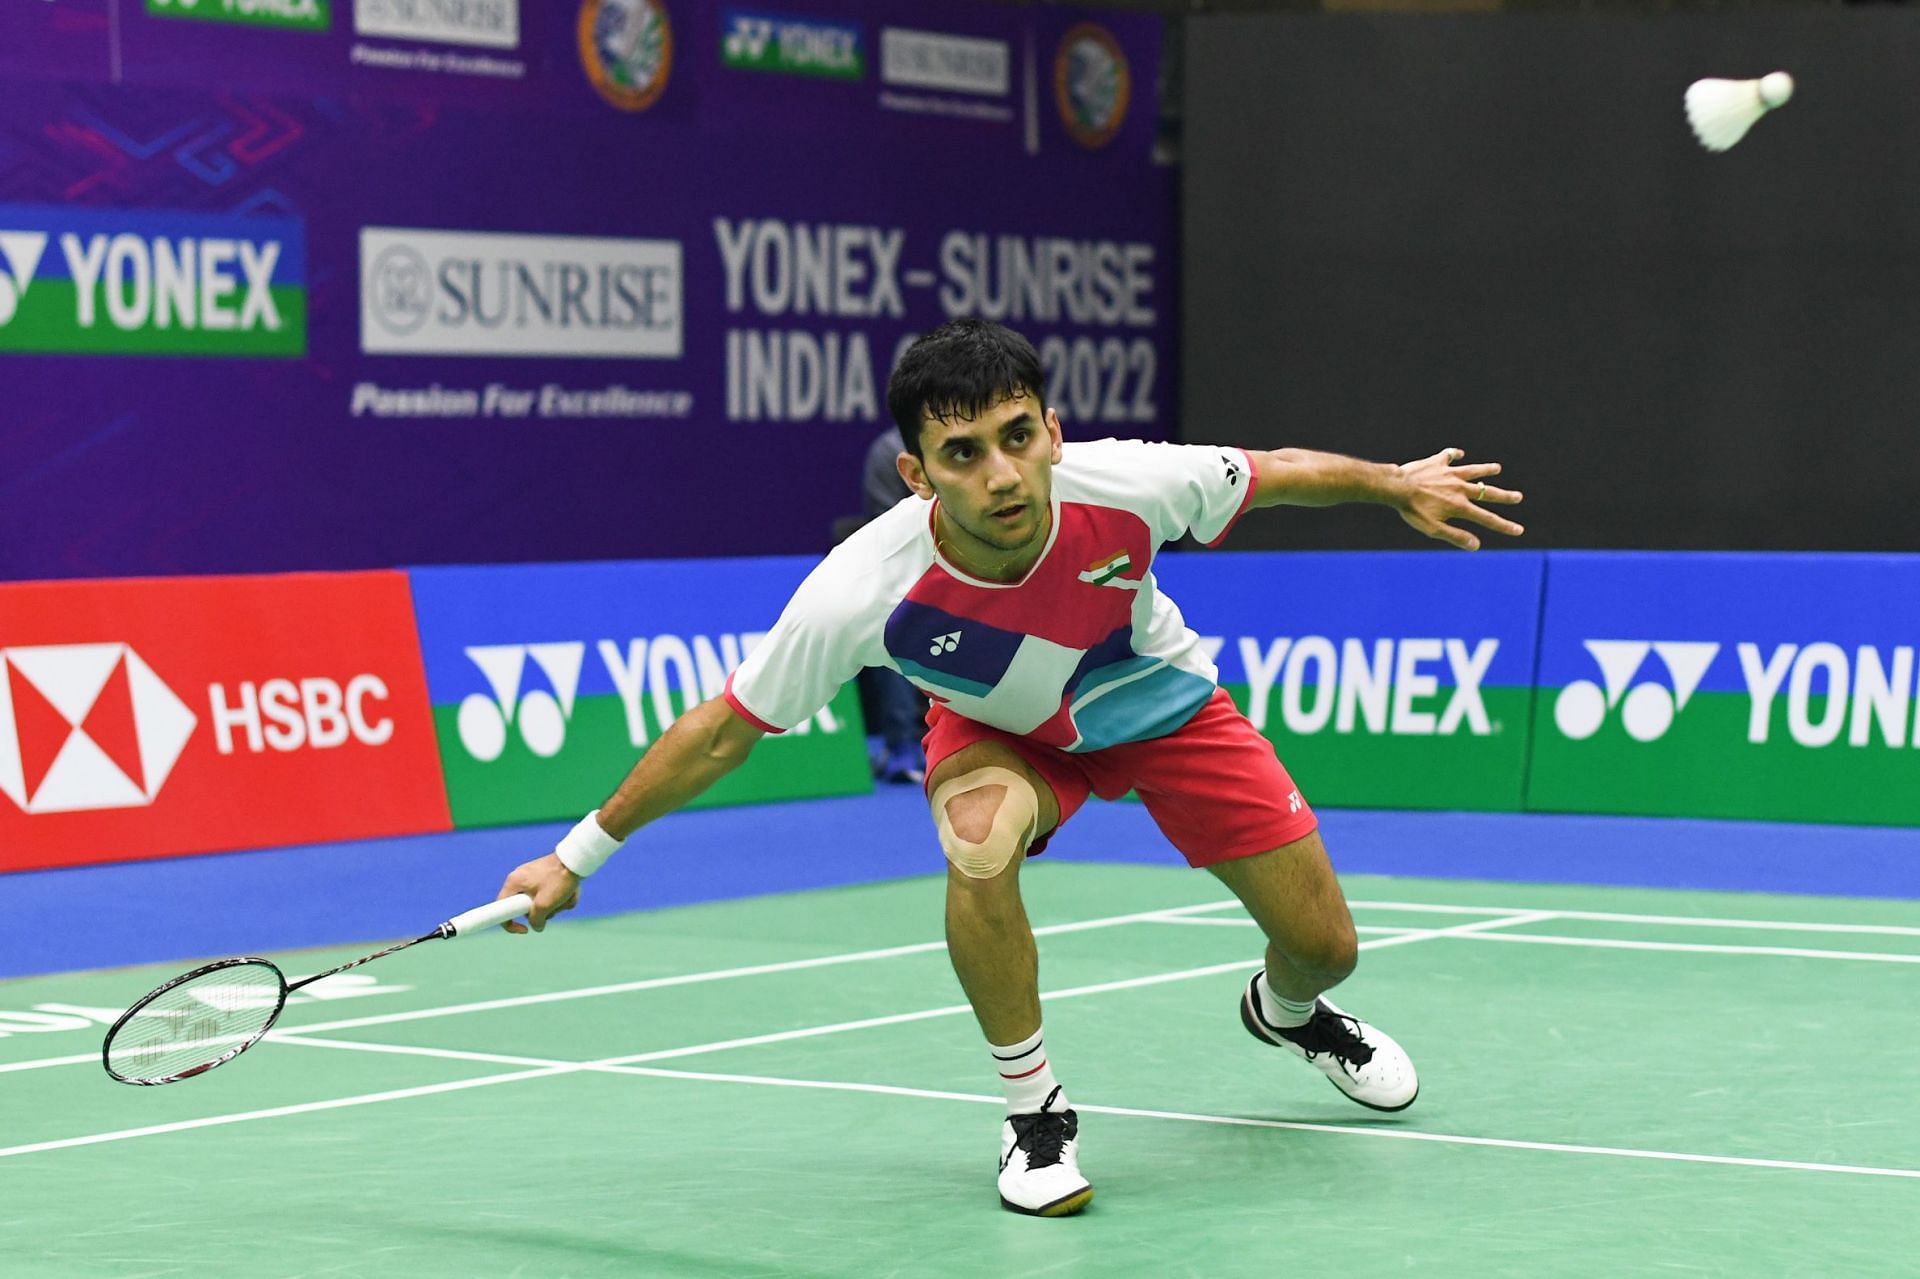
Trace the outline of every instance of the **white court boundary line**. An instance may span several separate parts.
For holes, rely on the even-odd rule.
[[[680,986],[941,951],[947,948],[943,940],[756,965],[696,972],[604,985],[331,1021],[286,1028],[292,1033],[312,1033],[380,1025]],[[1241,905],[1235,898],[1227,900],[1085,920],[1034,928],[1035,936],[1058,935],[1183,916],[1184,914],[1228,909]],[[97,1052],[0,1064],[0,1074],[101,1060]]]
[[[1770,946],[1651,941],[1547,934],[1498,934],[1464,930],[1446,934],[1471,940],[1662,952],[1767,956],[1909,964],[1920,964],[1920,953],[1873,952]],[[1168,925],[1257,928],[1253,918],[1206,918],[1190,916],[1168,917],[1148,921]],[[1425,936],[1417,930],[1358,925],[1357,932],[1390,934],[1409,933]],[[1529,922],[1575,917],[1565,912],[1536,912]],[[1505,923],[1521,917],[1503,917]],[[1760,924],[1739,926],[1767,927]]]
[[[566,1073],[577,1073],[812,1037],[970,1013],[972,1008],[965,1003],[899,1014],[808,1027],[579,1063],[546,1063],[541,1069],[306,1103],[0,1148],[0,1158],[208,1127],[379,1102]],[[1220,973],[1249,971],[1250,961],[1242,958],[1233,962],[1045,992],[1040,999],[1050,1001],[1161,984]],[[1479,932],[1532,918],[1522,915],[1511,920],[1482,920],[1360,943],[1362,950],[1466,932]],[[301,1036],[313,1033],[314,1028],[270,1032],[267,1042],[303,1042]],[[311,1040],[312,1045],[350,1042]]]
[[[900,1086],[656,1068],[624,1063],[619,1059],[582,1063],[504,1054],[306,1038],[289,1034],[276,1042],[305,1046],[523,1066],[529,1069],[469,1080],[300,1106],[250,1112],[205,1122],[227,1123],[419,1095],[570,1073],[602,1073],[678,1080],[811,1089],[997,1105],[1004,1105],[1003,1097]],[[1920,1170],[1484,1137],[1370,1126],[1351,1126],[1080,1103],[1077,1111],[1126,1117],[1550,1153],[1584,1155],[1831,1174],[1920,1179]],[[121,1139],[195,1126],[188,1122],[40,1145],[40,1149]],[[0,1151],[0,1157],[36,1149],[25,1147]]]
[[[303,1034],[409,1021],[822,967],[945,950],[944,940],[795,960],[686,974],[289,1027],[290,1032]],[[1920,937],[1920,928],[1889,925],[1863,925],[1606,912],[1554,909],[1546,915],[1569,920],[1661,924],[1690,927],[1739,928]],[[1865,952],[1805,950],[1757,947],[1711,947],[1706,944],[1629,942],[1606,939],[1544,940],[1539,936],[1495,936],[1494,940],[1623,949],[1668,949],[1701,953],[1758,954],[1806,958],[1863,959],[1874,962],[1920,962],[1920,957]],[[1056,935],[1138,923],[1204,923],[1225,926],[1252,926],[1252,920],[1204,920],[1193,917],[1240,906],[1235,898],[1034,928],[1035,936]],[[1351,899],[1351,908],[1445,915],[1506,916],[1541,913],[1517,907]],[[99,1053],[93,1052],[0,1064],[0,1074],[98,1061]],[[1366,926],[1358,931],[1386,933],[1385,927]]]

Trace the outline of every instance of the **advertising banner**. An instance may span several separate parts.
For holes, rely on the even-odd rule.
[[[1915,696],[1915,645],[1920,636],[1920,556],[1671,554],[1556,553],[1550,557],[1529,807],[1542,810],[1920,825],[1920,699]]]
[[[348,574],[0,585],[0,871],[442,830],[449,826],[406,581],[398,571]]]
[[[664,729],[693,706],[720,694],[731,670],[762,638],[814,561],[806,556],[761,559],[416,569],[411,574],[428,682],[453,821],[459,828],[575,817],[600,805]],[[694,802],[697,807],[867,792],[871,779],[857,693],[850,684],[812,719],[789,733],[764,738],[746,763]]]
[[[1436,553],[1174,553],[1159,558],[1154,571],[1158,582],[1213,650],[1222,685],[1269,740],[1312,804],[1328,806],[1441,809],[1518,810],[1522,805],[1543,555],[1504,551],[1474,555]]]
[[[1169,438],[1176,396],[1175,170],[1155,162],[1160,21],[964,1],[826,0],[768,7],[715,0],[469,0],[122,0],[110,26],[77,0],[34,4],[34,27],[93,34],[108,50],[103,77],[27,83],[0,98],[0,151],[15,158],[0,181],[0,367],[11,405],[0,453],[0,578],[60,578],[824,552],[835,520],[859,512],[861,457],[890,421],[883,389],[903,344],[955,315],[999,318],[1032,338],[1070,436]]]

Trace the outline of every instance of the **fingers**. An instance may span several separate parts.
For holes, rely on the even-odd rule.
[[[557,899],[550,899],[544,902],[536,895],[535,906],[528,916],[528,920],[535,932],[543,932],[546,925],[553,917],[570,909],[577,903],[578,897],[576,886]]]
[[[1448,524],[1442,523],[1427,531],[1429,537],[1463,550],[1472,551],[1479,549],[1480,541],[1478,537],[1464,529],[1460,529]]]
[[[1469,503],[1465,512],[1466,517],[1486,528],[1510,536],[1521,536],[1524,532],[1523,526],[1492,511]],[[1492,493],[1490,489],[1488,500],[1492,500]]]

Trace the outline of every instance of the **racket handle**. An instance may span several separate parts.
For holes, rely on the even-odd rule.
[[[522,893],[466,911],[455,916],[443,925],[449,936],[458,936],[495,926],[527,913],[534,906],[531,897]]]

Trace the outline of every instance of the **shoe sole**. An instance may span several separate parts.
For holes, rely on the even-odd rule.
[[[1041,1217],[1061,1217],[1078,1213],[1090,1203],[1095,1192],[1090,1185],[1061,1199],[1037,1208],[1026,1208],[1009,1201],[1003,1196],[1000,1201],[1004,1209],[1020,1214]]]
[[[1248,994],[1243,992],[1240,1008],[1240,1014],[1243,1025],[1249,1034],[1267,1046],[1279,1047],[1259,1023],[1251,1007]],[[1410,1107],[1419,1096],[1418,1084],[1413,1095],[1400,1105],[1386,1106],[1366,1101],[1343,1089],[1329,1076],[1324,1076],[1340,1095],[1366,1108],[1383,1113],[1398,1113]]]

